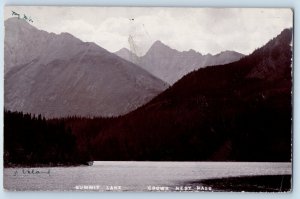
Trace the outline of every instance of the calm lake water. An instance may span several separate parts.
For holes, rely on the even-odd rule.
[[[226,162],[94,162],[93,166],[66,167],[36,168],[4,168],[4,188],[10,190],[56,190],[101,191],[155,191],[160,190],[175,191],[189,189],[184,187],[194,181],[200,181],[206,179],[210,179],[243,176],[270,175],[290,175],[292,171],[291,163],[282,163]],[[197,188],[206,189],[209,191],[214,188],[208,187],[203,187],[200,182],[199,187],[191,187],[194,192]]]

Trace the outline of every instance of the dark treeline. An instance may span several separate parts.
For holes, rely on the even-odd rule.
[[[24,114],[20,112],[15,112],[5,111],[4,116],[4,166],[40,166],[49,165],[53,166],[60,165],[72,165],[85,164],[90,158],[88,154],[80,152],[77,144],[77,140],[74,134],[72,133],[71,128],[66,126],[64,120],[47,120],[39,115],[40,116],[35,116],[28,114]]]
[[[100,117],[88,118],[76,116],[72,117],[63,118],[55,119],[49,119],[48,122],[56,124],[57,123],[63,123],[67,129],[71,129],[72,135],[76,137],[76,144],[78,152],[84,156],[85,157],[89,157],[90,160],[94,160],[95,148],[96,146],[93,145],[94,138],[103,132],[107,130],[107,128],[114,126],[118,121],[121,117],[102,118]]]
[[[96,118],[92,119],[75,117],[71,118],[46,120],[40,117],[33,117],[19,113],[5,112],[4,122],[5,128],[5,161],[10,163],[63,162],[81,161],[86,159],[97,160],[146,160],[169,161],[291,161],[291,118],[292,114],[291,97],[292,84],[291,69],[292,52],[290,45],[292,38],[292,30],[287,29],[264,46],[237,62],[229,64],[204,68],[188,74],[164,92],[145,105],[124,116],[116,118]]]

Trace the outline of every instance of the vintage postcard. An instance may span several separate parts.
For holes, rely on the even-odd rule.
[[[85,7],[41,6],[5,6],[4,69],[4,189],[11,191],[101,191],[167,192],[290,192],[292,188],[292,96],[293,36],[293,10],[286,8],[190,8],[146,7]]]

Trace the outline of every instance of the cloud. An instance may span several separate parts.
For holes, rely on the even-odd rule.
[[[124,47],[129,48],[133,45],[139,55],[145,54],[155,40],[160,40],[171,47],[181,51],[193,49],[204,54],[208,53],[215,54],[225,50],[234,50],[246,54],[250,53],[257,48],[263,45],[269,40],[277,35],[285,28],[292,27],[293,21],[292,11],[290,9],[242,8],[225,9],[217,8],[144,8],[132,7],[128,8],[116,7],[41,7],[19,6],[17,7],[6,7],[5,18],[11,17],[10,10],[28,14],[34,19],[34,25],[40,29],[55,33],[68,32],[84,41],[94,42],[112,52],[116,51]]]

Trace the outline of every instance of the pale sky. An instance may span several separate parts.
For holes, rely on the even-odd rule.
[[[233,50],[247,55],[257,48],[262,46],[271,39],[277,35],[285,28],[289,28],[293,26],[293,14],[291,9],[241,8],[228,9],[208,8],[192,8],[124,7],[72,7],[20,6],[12,6],[10,7],[5,7],[5,19],[12,17],[11,12],[12,10],[22,15],[30,16],[34,22],[31,24],[39,29],[58,34],[62,32],[67,32],[84,41],[94,42],[109,51],[114,52],[124,47],[131,49],[136,49],[136,53],[140,56],[146,53],[152,44],[157,40],[161,41],[172,48],[182,51],[193,49],[203,54],[209,53],[214,54],[227,50]],[[133,38],[130,46],[129,37]]]

